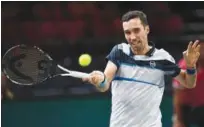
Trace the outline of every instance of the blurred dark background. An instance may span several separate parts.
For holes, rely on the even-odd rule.
[[[97,69],[98,70],[104,70],[106,63],[105,58],[114,45],[125,41],[121,24],[120,19],[123,14],[130,10],[143,10],[147,15],[150,26],[150,32],[149,39],[155,43],[157,48],[163,48],[169,52],[175,59],[177,61],[182,58],[182,53],[185,49],[189,41],[198,39],[204,42],[204,2],[63,2],[9,2],[3,1],[1,4],[1,52],[2,56],[9,48],[15,45],[20,44],[36,45],[40,47],[49,54],[62,65],[70,69],[87,72]],[[110,92],[103,93],[99,93],[92,85],[81,82],[80,80],[67,77],[59,77],[47,82],[35,86],[29,87],[18,86],[7,81],[6,85],[11,92],[13,101],[10,103],[11,98],[3,98],[3,103],[8,106],[2,106],[5,107],[4,114],[8,110],[12,109],[11,103],[13,105],[20,102],[14,100],[26,100],[34,105],[45,99],[50,99],[54,101],[64,99],[68,99],[68,101],[73,101],[78,98],[84,100],[84,98],[90,101],[90,98],[97,97],[102,101],[105,101],[104,98],[108,99],[105,103],[109,104]],[[83,53],[88,53],[92,55],[93,60],[90,66],[86,67],[80,67],[78,63],[78,57]],[[167,76],[166,81],[165,96],[168,101],[162,104],[171,106],[171,95],[172,91],[171,78]],[[170,126],[171,118],[165,121],[166,125]],[[9,127],[9,122],[5,120],[3,126]],[[32,100],[39,100],[36,102],[30,101]],[[49,110],[51,113],[55,108]],[[35,124],[31,127],[38,126],[39,125]],[[34,111],[38,109],[34,106]],[[60,126],[68,125],[64,123]],[[79,125],[69,125],[72,127]],[[59,104],[65,101],[60,102],[55,102]],[[10,117],[7,113],[6,118]],[[20,106],[18,110],[23,109]],[[97,102],[93,102],[94,104],[98,104]],[[170,115],[172,111],[168,111]],[[89,126],[94,126],[94,124]]]

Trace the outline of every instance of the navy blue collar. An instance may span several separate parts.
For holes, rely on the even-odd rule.
[[[151,57],[153,54],[155,50],[155,45],[151,40],[149,43],[150,47],[151,46],[153,47],[144,55]],[[135,55],[132,51],[130,46],[130,48],[130,56],[134,56]]]

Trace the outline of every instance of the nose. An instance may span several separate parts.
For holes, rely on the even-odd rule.
[[[135,34],[131,34],[130,37],[131,40],[136,40],[136,38],[137,38]]]

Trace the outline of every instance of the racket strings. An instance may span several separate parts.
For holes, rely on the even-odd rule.
[[[43,59],[42,55],[41,57],[40,54],[34,50],[27,50],[29,51],[25,52],[27,55],[25,59],[22,59],[22,67],[19,68],[20,72],[22,72],[24,74],[29,76],[30,78],[31,76],[35,83],[36,82],[41,79],[37,79],[40,77],[36,76],[39,74],[38,64],[38,60],[39,61]]]

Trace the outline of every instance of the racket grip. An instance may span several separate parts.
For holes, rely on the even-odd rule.
[[[69,76],[77,78],[86,78],[90,76],[88,75],[90,74],[81,72],[75,71],[70,71],[70,73],[68,74],[62,74],[62,76]]]
[[[69,76],[77,78],[85,78],[89,76],[89,74],[87,73],[80,72],[76,71],[72,71],[65,68],[59,65],[57,65],[61,70],[62,68],[62,70],[67,72],[67,74],[61,74],[61,76]]]
[[[79,72],[75,71],[71,71],[71,76],[77,78],[85,78],[89,77],[89,74],[87,73]]]

